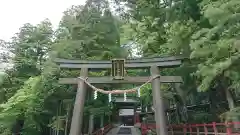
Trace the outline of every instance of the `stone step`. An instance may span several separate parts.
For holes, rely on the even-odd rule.
[[[120,126],[115,128],[114,128],[107,133],[107,135],[141,135],[139,130],[138,132],[138,129],[133,127],[134,126]]]
[[[132,133],[131,128],[124,127],[120,127],[120,128],[117,133],[119,135],[131,135]]]

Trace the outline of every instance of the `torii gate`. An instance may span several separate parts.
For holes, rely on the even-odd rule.
[[[138,59],[132,60],[124,60],[102,61],[94,61],[78,60],[56,59],[55,62],[59,64],[60,68],[77,69],[81,69],[80,78],[87,78],[89,70],[94,69],[108,69],[112,68],[112,76],[104,77],[88,77],[87,82],[91,84],[119,83],[132,84],[141,84],[145,83],[150,80],[151,77],[153,77],[151,81],[152,84],[153,102],[155,110],[155,119],[157,127],[157,135],[167,135],[167,127],[165,111],[162,91],[160,89],[160,83],[181,83],[183,79],[179,76],[160,76],[159,68],[171,68],[181,66],[183,58],[181,57],[161,57],[159,58]],[[60,78],[59,81],[60,84],[78,84],[77,94],[76,95],[72,118],[70,131],[70,135],[80,135],[82,130],[83,118],[83,114],[86,92],[86,81],[82,79],[76,78]],[[128,68],[137,69],[135,68],[149,69],[150,67],[151,76],[137,77],[124,76],[124,68],[130,69]]]

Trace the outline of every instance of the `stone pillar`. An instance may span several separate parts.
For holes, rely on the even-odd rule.
[[[112,114],[109,114],[108,117],[108,123],[111,123],[111,120]]]
[[[93,131],[94,127],[94,115],[90,115],[89,118],[89,125],[88,132],[90,135]]]
[[[82,135],[82,130],[83,118],[84,106],[86,94],[86,85],[84,81],[80,79],[78,81],[78,87],[76,95],[74,107],[73,112],[71,124],[70,130],[70,134],[68,135]],[[88,74],[88,69],[86,68],[82,68],[81,70],[81,74],[80,74],[82,78],[86,78]]]
[[[153,104],[155,101],[155,113],[156,127],[157,135],[167,135],[168,133],[166,121],[166,119],[164,103],[162,91],[160,89],[160,78],[156,78],[154,79],[153,79],[152,83],[153,99]],[[151,70],[151,75],[154,76],[159,75],[159,70],[157,66],[152,66],[150,70]]]
[[[156,106],[157,108],[156,103],[156,98],[161,98],[158,96],[156,96],[156,92],[157,91],[153,90],[153,84],[154,86],[153,82],[152,80],[152,91],[153,105],[153,109],[151,106],[151,110],[152,109],[154,113],[154,117],[157,124],[157,121],[160,121],[156,119],[158,119],[158,117],[156,115]],[[152,71],[151,74],[153,75]],[[156,79],[157,79],[157,78],[156,77]],[[160,81],[159,82],[160,84]],[[159,89],[160,89],[160,88],[159,87]],[[147,109],[146,108],[146,110],[147,110]]]
[[[94,115],[90,114],[89,118],[89,122],[88,125],[89,123],[88,128],[88,134],[92,134],[92,133],[94,129]],[[92,89],[88,91],[88,100],[90,100],[94,98],[94,94],[93,96],[94,91]]]
[[[100,126],[101,128],[104,127],[104,115],[105,114],[101,115],[100,120]]]

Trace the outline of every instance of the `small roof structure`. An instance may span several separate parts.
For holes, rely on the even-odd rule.
[[[135,108],[138,103],[140,103],[140,101],[136,99],[132,98],[127,98],[125,102],[123,97],[115,97],[117,98],[113,99],[113,103],[114,103],[119,107],[117,108],[122,108],[126,109]]]

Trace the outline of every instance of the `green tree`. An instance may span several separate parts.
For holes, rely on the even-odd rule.
[[[8,79],[6,79],[0,89],[4,91],[4,99],[6,103],[2,104],[1,121],[5,121],[7,123],[0,123],[5,126],[2,127],[8,127],[14,133],[20,132],[25,123],[29,126],[33,123],[28,123],[31,119],[29,113],[32,115],[36,115],[34,113],[38,112],[37,105],[41,106],[41,102],[37,102],[43,97],[39,97],[38,92],[41,92],[40,87],[34,85],[40,85],[40,80],[35,78],[29,80],[30,77],[35,77],[40,75],[43,69],[42,65],[46,59],[48,51],[50,47],[52,35],[52,31],[51,24],[48,20],[45,20],[39,24],[35,26],[30,24],[26,24],[20,28],[20,32],[16,34],[9,46],[8,51],[14,54],[11,60],[13,67],[5,72],[8,74]],[[33,118],[31,122],[34,122]],[[14,107],[11,105],[16,105]],[[38,105],[36,103],[40,103]],[[28,110],[32,110],[29,112]],[[9,127],[13,126],[13,128]],[[32,104],[30,103],[35,102]]]
[[[237,50],[238,50],[237,44],[238,40],[237,36],[238,28],[238,7],[232,5],[237,5],[240,3],[235,0],[218,1],[204,0],[166,0],[162,1],[152,0],[149,1],[145,0],[130,1],[126,0],[116,0],[117,4],[121,4],[123,2],[127,3],[128,10],[121,10],[128,15],[132,28],[135,32],[133,39],[142,47],[143,56],[180,55],[192,58],[190,62],[185,62],[183,66],[176,70],[171,70],[162,71],[163,74],[178,74],[183,76],[184,83],[181,89],[179,89],[180,87],[175,88],[177,92],[185,102],[191,102],[197,99],[198,95],[196,91],[198,85],[200,90],[204,91],[212,89],[222,89],[226,90],[228,96],[227,98],[230,108],[234,108],[235,105],[233,92],[228,93],[228,90],[235,91],[239,89],[238,78],[238,71],[235,70],[239,59]],[[208,92],[211,104],[224,95],[220,90]],[[218,114],[226,111],[224,107],[218,113]],[[195,99],[191,99],[192,95],[194,95]]]
[[[239,57],[240,59],[238,43],[239,25],[239,6],[240,2],[236,0],[227,0],[213,1],[203,0],[202,5],[202,10],[204,17],[208,19],[212,27],[208,28],[204,27],[202,28],[192,36],[191,49],[192,49],[191,58],[194,59],[199,59],[201,62],[198,67],[196,74],[201,80],[201,84],[198,89],[201,91],[208,90],[209,88],[214,87],[220,91],[224,91],[227,99],[230,110],[235,108],[235,103],[233,93],[233,91],[239,91],[239,71],[236,70],[239,68]]]

